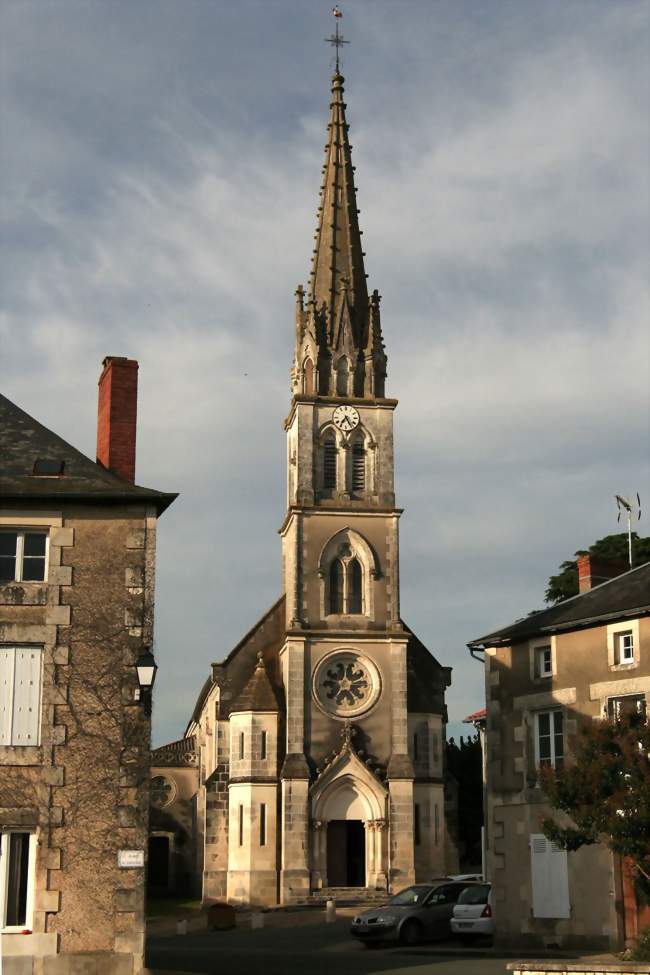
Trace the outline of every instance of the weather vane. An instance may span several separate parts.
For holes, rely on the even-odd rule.
[[[336,72],[339,73],[340,61],[340,48],[345,44],[351,43],[345,39],[339,30],[339,21],[343,15],[337,4],[332,8],[332,15],[336,18],[335,33],[324,40],[336,48]]]

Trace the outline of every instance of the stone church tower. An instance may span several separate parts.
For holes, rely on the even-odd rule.
[[[296,292],[295,355],[291,371],[292,399],[286,423],[288,509],[281,529],[284,594],[211,675],[201,693],[186,735],[195,735],[200,754],[199,820],[203,826],[203,897],[226,897],[235,902],[290,903],[327,887],[399,888],[453,869],[455,856],[445,830],[443,782],[445,691],[451,668],[442,667],[401,620],[399,600],[399,516],[394,493],[393,414],[398,402],[385,396],[386,364],[378,291],[368,295],[341,74],[333,75],[328,139],[310,283]]]

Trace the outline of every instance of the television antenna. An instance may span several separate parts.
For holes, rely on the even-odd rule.
[[[629,499],[618,494],[615,495],[618,511],[617,522],[620,522],[623,512],[627,518],[628,534],[628,553],[630,568],[633,564],[632,547],[632,520],[639,521],[641,516],[640,493],[636,492],[636,503],[632,494]]]

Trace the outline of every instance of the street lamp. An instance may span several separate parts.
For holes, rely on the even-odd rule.
[[[150,649],[145,649],[139,656],[135,663],[140,692],[140,700],[143,702],[145,714],[151,716],[152,698],[152,691],[155,680],[157,669],[157,665]]]

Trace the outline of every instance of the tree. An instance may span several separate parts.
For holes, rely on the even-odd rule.
[[[563,849],[574,851],[586,845],[604,843],[612,851],[630,859],[647,886],[650,881],[650,724],[645,715],[633,713],[619,718],[588,722],[582,726],[571,762],[561,769],[545,768],[541,770],[541,784],[553,807],[567,815],[574,825],[560,826],[554,817],[545,819],[541,825],[545,835]]]
[[[458,746],[452,737],[446,744],[446,767],[457,781],[460,800],[458,806],[458,837],[462,861],[467,865],[473,866],[481,862],[481,828],[483,824],[483,800],[482,753],[479,737],[476,735],[465,739],[461,736]]]
[[[628,559],[628,533],[621,533],[606,536],[592,544],[588,550],[577,550],[574,559],[565,561],[560,565],[558,574],[551,576],[545,594],[546,603],[556,604],[578,594],[579,590],[578,583],[577,556],[589,554],[599,558],[619,561],[627,563]],[[633,564],[638,565],[650,560],[650,537],[641,538],[633,531],[632,539]]]

